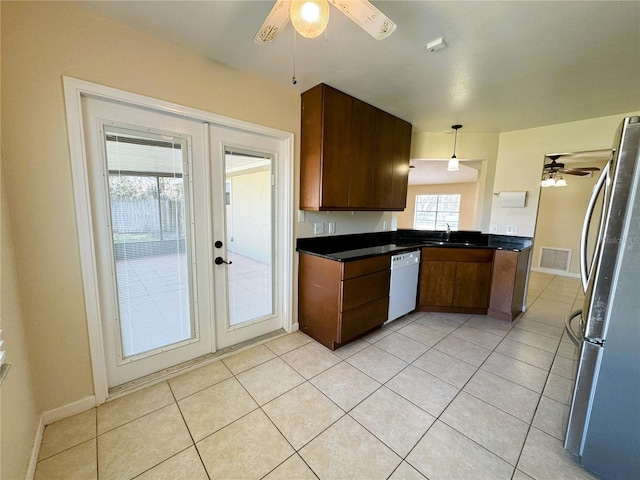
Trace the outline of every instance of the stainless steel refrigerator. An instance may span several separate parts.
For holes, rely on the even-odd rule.
[[[581,273],[585,297],[582,310],[572,313],[580,327],[572,327],[570,318],[567,319],[567,331],[580,341],[580,354],[565,443],[565,448],[576,456],[582,465],[606,479],[623,479],[640,478],[640,116],[625,118],[616,135],[613,158],[603,170],[589,203],[582,233],[581,260]],[[590,231],[597,231],[597,242],[587,246]]]

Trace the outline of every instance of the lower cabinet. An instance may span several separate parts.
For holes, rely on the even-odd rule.
[[[492,269],[494,250],[490,249],[462,249],[456,248],[424,247],[422,251],[418,303],[417,310],[426,311],[452,312],[482,314],[486,314],[488,309],[491,287]]]
[[[300,330],[332,350],[385,322],[388,314],[390,271],[390,256],[386,255],[346,262],[340,262],[308,254],[299,254],[299,320]]]
[[[523,251],[496,251],[495,254],[490,303],[488,314],[493,317],[512,321],[524,310],[527,278],[529,267],[531,248]]]

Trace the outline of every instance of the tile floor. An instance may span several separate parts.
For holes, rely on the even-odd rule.
[[[35,478],[166,479],[386,479],[570,479],[593,478],[562,450],[577,352],[563,332],[563,317],[582,301],[578,280],[537,273],[531,274],[527,312],[514,325],[484,316],[412,313],[332,353],[300,332],[286,335],[45,427]]]

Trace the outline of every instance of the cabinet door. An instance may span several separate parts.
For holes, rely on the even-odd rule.
[[[404,210],[406,206],[410,154],[411,138],[412,125],[396,117],[395,122],[394,152],[393,159],[393,173],[390,198],[390,209],[395,210]]]
[[[329,87],[325,86],[324,93],[322,158],[321,188],[321,207],[325,208],[334,207],[345,207],[349,200],[349,161],[351,154],[351,142],[352,97]]]
[[[312,255],[300,254],[299,259],[298,295],[299,299],[298,314],[300,330],[318,341],[327,347],[333,349],[335,340],[339,334],[339,320],[341,301],[341,264],[337,262]]]
[[[423,261],[421,265],[420,280],[419,305],[436,306],[452,306],[453,302],[456,274],[456,262],[450,261]]]
[[[491,284],[491,276],[492,264],[487,262],[480,263],[476,262],[458,262],[456,268],[454,296],[453,301],[453,306],[457,307],[484,308],[488,307]]]
[[[353,98],[351,133],[351,155],[349,177],[349,206],[355,209],[366,208],[371,206],[373,199],[374,148],[375,144],[375,131],[376,109],[370,105]]]
[[[372,207],[379,210],[390,209],[391,201],[391,186],[393,178],[393,164],[395,133],[395,117],[383,111],[377,110],[376,115],[375,140],[373,187],[373,198]]]

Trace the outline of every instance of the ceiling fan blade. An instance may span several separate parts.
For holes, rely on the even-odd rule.
[[[391,35],[398,26],[381,12],[367,0],[328,0],[333,5],[355,23],[376,39],[381,40]]]
[[[580,171],[592,172],[595,171],[600,171],[601,169],[597,167],[571,167],[573,168],[569,168],[569,170]]]
[[[571,169],[563,169],[559,171],[559,173],[564,174],[579,176],[586,176],[591,174],[591,172],[589,171],[583,171]]]
[[[290,19],[290,8],[291,0],[277,0],[274,6],[266,18],[264,22],[254,37],[254,42],[261,45],[269,45],[276,39],[282,28],[286,26]]]

